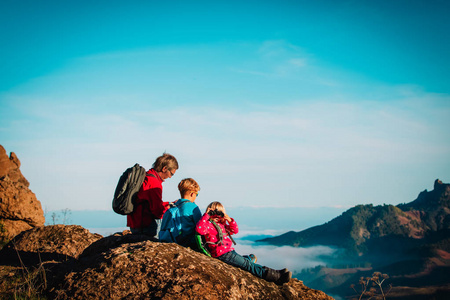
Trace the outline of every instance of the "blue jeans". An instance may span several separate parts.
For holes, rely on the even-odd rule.
[[[264,266],[262,266],[258,264],[252,262],[250,258],[241,256],[233,250],[233,251],[228,252],[216,258],[228,264],[239,268],[249,272],[254,275],[262,279],[266,271],[265,270]]]
[[[132,233],[133,234],[143,234],[149,236],[153,239],[158,240],[159,233],[161,226],[162,219],[154,219],[150,225],[146,227],[140,228],[130,228],[130,230]]]

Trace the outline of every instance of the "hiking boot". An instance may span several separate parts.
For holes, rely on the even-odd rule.
[[[266,267],[265,266],[266,273],[264,277],[262,278],[267,281],[276,283],[278,285],[282,285],[285,283],[289,282],[292,277],[292,273],[288,269],[276,270]]]
[[[265,273],[263,277],[263,279],[264,279],[269,282],[276,282],[280,279],[280,275],[281,276],[279,271],[266,267],[264,267],[266,272]]]
[[[276,282],[277,285],[283,285],[284,283],[288,283],[292,277],[292,272],[291,272],[286,268],[278,272],[280,273],[280,277],[279,278]]]

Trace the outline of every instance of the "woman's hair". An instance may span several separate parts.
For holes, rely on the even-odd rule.
[[[225,213],[226,213],[224,206],[219,202],[215,201],[215,202],[210,203],[206,209],[211,208],[211,210],[215,210],[217,209]]]
[[[167,153],[163,153],[163,155],[159,156],[155,161],[153,164],[153,169],[158,172],[161,172],[164,167],[167,167],[168,170],[176,170],[179,168],[178,163],[176,159],[173,155]]]
[[[194,179],[190,178],[188,178],[181,180],[182,181],[178,184],[178,188],[180,192],[181,197],[183,197],[190,191],[196,192],[200,191],[200,189],[199,185]]]

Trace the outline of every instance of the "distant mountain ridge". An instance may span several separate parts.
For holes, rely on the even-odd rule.
[[[326,223],[298,232],[291,231],[276,237],[267,238],[257,241],[280,246],[307,247],[317,245],[331,246],[339,249],[337,257],[328,260],[327,265],[301,271],[294,275],[310,287],[343,297],[355,297],[353,291],[349,288],[351,284],[357,284],[361,277],[370,277],[373,272],[377,271],[389,274],[389,281],[393,286],[391,297],[398,299],[450,299],[450,184],[445,184],[436,179],[433,191],[423,190],[413,202],[396,205],[358,205],[344,212],[339,216]]]
[[[258,241],[280,246],[285,245],[306,247],[321,244],[346,249],[349,255],[356,254],[360,256],[366,254],[371,250],[368,246],[376,240],[387,239],[391,237],[411,239],[422,239],[439,231],[450,229],[450,184],[444,184],[438,178],[434,184],[434,190],[429,192],[425,190],[419,194],[417,199],[407,204],[374,206],[372,204],[360,205],[351,208],[329,222],[298,232],[291,231],[276,237],[266,238]]]

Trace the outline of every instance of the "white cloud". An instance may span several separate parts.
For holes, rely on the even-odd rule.
[[[248,244],[238,243],[235,247],[237,253],[241,255],[255,254],[257,258],[257,263],[261,265],[276,269],[288,268],[289,270],[299,272],[305,268],[311,268],[320,265],[326,265],[325,258],[331,259],[337,250],[326,246],[316,246],[305,248],[285,246],[280,247],[274,246],[255,246],[255,244]]]
[[[385,103],[357,102],[339,103],[319,101],[277,106],[260,106],[258,110],[246,111],[203,108],[197,106],[141,112],[128,111],[122,114],[76,111],[62,115],[47,110],[45,124],[35,123],[36,134],[33,151],[29,151],[25,168],[33,187],[39,198],[53,209],[69,207],[75,209],[90,207],[100,209],[109,207],[111,195],[119,175],[127,165],[139,162],[149,168],[155,157],[166,151],[179,157],[181,167],[176,178],[193,177],[201,183],[203,201],[219,200],[233,206],[242,204],[261,206],[281,205],[288,206],[323,205],[327,206],[340,205],[347,206],[365,201],[373,202],[394,192],[388,202],[396,202],[395,192],[389,187],[393,178],[405,176],[403,168],[413,162],[428,163],[441,159],[449,150],[448,142],[439,138],[447,134],[442,125],[447,122],[444,115],[425,104],[421,110],[407,111],[405,102],[400,109],[395,102]],[[165,182],[165,195],[170,199],[177,199],[176,179]],[[388,189],[383,195],[371,183],[375,181]],[[416,194],[422,187],[408,187],[409,193]],[[31,158],[37,155],[52,154],[43,160]],[[425,114],[438,117],[432,120],[421,117]],[[71,180],[66,180],[60,174],[69,174]],[[414,199],[398,199],[398,203]],[[39,133],[40,126],[46,129]],[[436,178],[426,178],[431,182]]]
[[[305,67],[307,65],[306,60],[307,59],[301,58],[294,58],[289,60],[289,63],[297,67]]]

